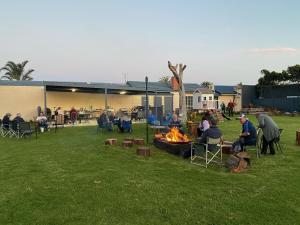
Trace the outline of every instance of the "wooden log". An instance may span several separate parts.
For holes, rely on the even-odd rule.
[[[299,145],[300,145],[300,131],[296,131],[296,144]]]
[[[105,145],[113,145],[117,144],[117,139],[106,139],[105,141]]]
[[[122,147],[125,148],[129,148],[133,146],[133,142],[131,141],[126,141],[126,140],[122,142]]]
[[[137,148],[137,152],[136,150],[137,155],[142,156],[149,157],[151,154],[150,148],[145,146],[140,146]]]
[[[144,139],[140,139],[136,138],[134,140],[134,144],[139,145],[144,145]]]

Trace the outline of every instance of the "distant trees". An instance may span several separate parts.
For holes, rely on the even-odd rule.
[[[159,80],[160,83],[169,83],[170,81],[170,77],[168,76],[162,76]]]
[[[0,72],[3,71],[5,72],[3,76],[1,76],[1,79],[14,80],[33,80],[33,78],[29,75],[35,70],[31,69],[25,71],[25,67],[28,62],[27,60],[17,64],[11,61],[7,62],[5,66],[1,68],[0,67]]]
[[[287,84],[300,83],[300,66],[298,63],[297,65],[291,66],[286,69],[288,70],[284,70],[281,72],[271,71],[264,69],[261,71],[262,77],[258,79],[258,83],[257,86],[259,87],[269,85],[276,85]]]
[[[213,86],[213,83],[208,81],[203,81],[201,84],[202,88],[203,87],[209,88],[212,84]]]

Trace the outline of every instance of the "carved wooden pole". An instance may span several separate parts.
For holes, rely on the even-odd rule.
[[[182,120],[184,123],[187,119],[186,105],[185,90],[183,83],[183,73],[187,65],[179,64],[179,71],[178,68],[178,64],[175,65],[177,66],[173,66],[169,60],[168,62],[168,66],[170,70],[173,74],[175,78],[179,85],[179,104],[180,114],[182,114]]]

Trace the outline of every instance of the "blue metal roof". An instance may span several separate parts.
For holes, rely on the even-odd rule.
[[[236,94],[235,87],[236,86],[230,86],[216,85],[215,88],[215,92],[220,95],[225,94]]]

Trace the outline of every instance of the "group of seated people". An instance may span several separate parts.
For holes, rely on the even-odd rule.
[[[266,114],[258,113],[256,117],[258,121],[258,128],[261,128],[263,133],[262,140],[262,146],[261,153],[266,154],[268,149],[270,150],[270,154],[274,155],[275,153],[274,145],[274,141],[280,138],[280,131],[277,125],[271,117]],[[245,151],[245,146],[255,146],[257,141],[257,131],[255,127],[252,123],[246,116],[245,114],[241,114],[239,120],[242,126],[242,130],[237,140],[233,143],[232,147],[232,151],[236,153],[241,151]],[[221,138],[222,134],[221,130],[217,126],[217,120],[213,114],[213,113],[208,111],[203,117],[198,129],[198,136],[199,134],[198,141],[200,143],[207,143],[207,138]]]
[[[125,114],[120,112],[117,114],[119,114],[117,117],[114,111],[108,113],[107,111],[103,111],[99,118],[97,120],[98,125],[100,128],[104,128],[108,130],[108,131],[112,131],[114,125],[117,126],[120,132],[124,132],[126,131],[131,132],[132,128],[132,123],[130,118]]]
[[[17,113],[15,118],[12,121],[11,118],[12,114],[10,113],[6,113],[2,120],[2,126],[4,130],[7,130],[11,128],[11,129],[16,130],[17,130],[20,123],[25,122],[20,113]]]

